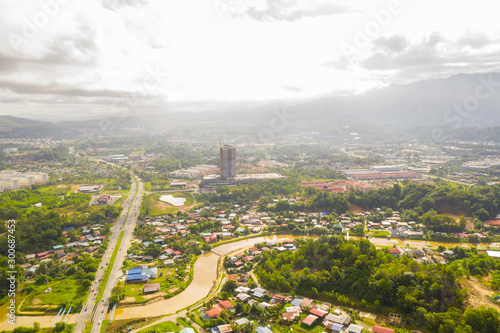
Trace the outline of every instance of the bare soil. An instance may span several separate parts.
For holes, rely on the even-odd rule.
[[[493,307],[500,310],[500,305],[497,304],[491,301],[490,298],[494,292],[491,288],[485,285],[479,281],[474,277],[470,276],[470,280],[464,278],[460,283],[461,287],[467,290],[468,294],[465,298],[465,305],[468,307],[479,308],[482,306]]]

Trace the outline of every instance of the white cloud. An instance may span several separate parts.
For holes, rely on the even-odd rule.
[[[307,0],[254,1],[232,0],[135,1],[115,0],[77,2],[73,1],[41,0],[43,1],[4,2],[0,2],[0,29],[5,32],[0,40],[0,108],[2,102],[27,99],[47,112],[51,112],[50,102],[57,104],[57,112],[63,109],[74,110],[76,105],[92,105],[92,110],[105,110],[113,101],[113,96],[102,99],[102,92],[114,92],[118,96],[135,92],[144,96],[141,101],[147,104],[211,101],[240,101],[306,98],[329,94],[352,94],[395,82],[406,83],[440,75],[451,75],[464,71],[496,71],[499,67],[499,30],[491,1],[481,0],[473,2],[387,0],[353,2],[349,1]],[[342,50],[342,45],[351,45],[355,51],[347,55]],[[83,95],[69,102],[68,92]],[[363,45],[356,43],[364,38],[359,34],[365,34]]]

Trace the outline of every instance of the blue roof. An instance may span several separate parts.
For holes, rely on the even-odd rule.
[[[138,274],[130,276],[127,276],[126,281],[136,281],[143,280],[147,280],[150,278],[146,275]]]
[[[129,270],[127,275],[130,276],[130,275],[134,275],[141,274],[141,269],[139,268],[137,269],[131,269]]]
[[[302,299],[300,298],[295,298],[291,303],[292,306],[300,306],[300,305],[302,301]]]
[[[343,325],[337,324],[339,323],[335,323],[331,325],[331,330],[341,332],[343,328]]]

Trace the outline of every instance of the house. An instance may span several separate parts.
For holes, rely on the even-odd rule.
[[[130,283],[139,282],[145,282],[149,280],[149,278],[147,275],[137,274],[133,274],[135,275],[131,275],[127,276],[126,281],[126,282]]]
[[[295,298],[291,303],[292,306],[300,306],[300,305],[302,301],[302,299],[300,298]]]
[[[193,328],[187,327],[179,331],[179,333],[193,333],[195,332]]]
[[[265,294],[266,292],[267,291],[261,288],[256,288],[252,290],[253,294],[253,296],[257,298],[262,298]]]
[[[225,309],[229,309],[234,307],[232,303],[228,300],[222,300],[224,301],[220,301],[219,304]]]
[[[246,324],[250,322],[247,318],[241,318],[239,319],[234,321],[234,323],[240,326]]]
[[[238,281],[238,277],[237,274],[228,274],[226,278],[227,281],[233,281],[237,282]]]
[[[209,319],[218,318],[223,310],[222,307],[218,306],[215,306],[210,309],[206,311],[205,312],[206,317]]]
[[[37,259],[40,260],[46,259],[50,254],[48,251],[42,251],[44,252],[37,253],[36,256]]]
[[[158,283],[154,284],[145,284],[143,289],[143,293],[149,293],[156,292],[160,290],[160,284]]]
[[[312,327],[318,318],[317,316],[310,314],[300,322],[307,327]]]
[[[225,325],[221,325],[217,326],[218,332],[223,333],[229,333],[233,332],[232,328],[230,324],[223,324]]]
[[[236,300],[241,302],[245,302],[249,300],[250,298],[251,300],[251,296],[245,293],[240,293],[236,296]]]
[[[306,308],[310,308],[312,306],[313,300],[306,298],[304,298],[301,302],[299,306],[303,309]]]
[[[257,307],[262,308],[266,308],[272,305],[266,302],[262,302],[258,304]]]
[[[300,316],[300,314],[295,312],[284,312],[286,313],[282,313],[282,319],[286,322],[293,322],[295,319],[296,318]]]
[[[394,333],[395,331],[395,330],[390,328],[384,327],[378,325],[374,325],[373,329],[372,330],[373,333]]]
[[[407,254],[414,255],[418,258],[420,257],[424,257],[425,255],[425,253],[420,249],[411,249],[407,252],[409,253]]]
[[[286,297],[282,295],[277,294],[273,295],[272,299],[273,303],[278,303],[285,304],[287,300],[287,297]]]
[[[335,323],[345,326],[343,325],[348,325],[350,322],[350,317],[346,315],[327,314],[324,318],[323,324],[326,326],[327,325],[330,323]]]
[[[257,327],[255,330],[256,333],[272,333],[272,331],[268,328],[264,326],[260,326],[262,327]]]
[[[334,333],[341,333],[343,329],[343,325],[337,324],[338,323],[333,323],[330,325],[326,327],[328,328]]]
[[[352,324],[350,324],[345,331],[347,333],[362,333],[363,331],[363,327],[358,325]]]
[[[401,250],[397,248],[391,248],[390,251],[389,251],[392,256],[397,257],[401,255]]]
[[[314,315],[318,317],[318,318],[322,318],[328,313],[325,311],[321,310],[313,308],[313,309],[310,310],[309,313]]]

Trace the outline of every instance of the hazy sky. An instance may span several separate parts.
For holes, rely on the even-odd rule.
[[[269,100],[300,99],[326,95],[348,95],[394,83],[404,84],[432,78],[447,77],[454,74],[500,71],[500,30],[496,1],[423,0],[419,1],[239,0],[59,0],[22,1],[0,1],[0,114],[72,114],[101,115],[121,112],[125,109],[157,111],[216,109],[220,102],[260,102]]]

